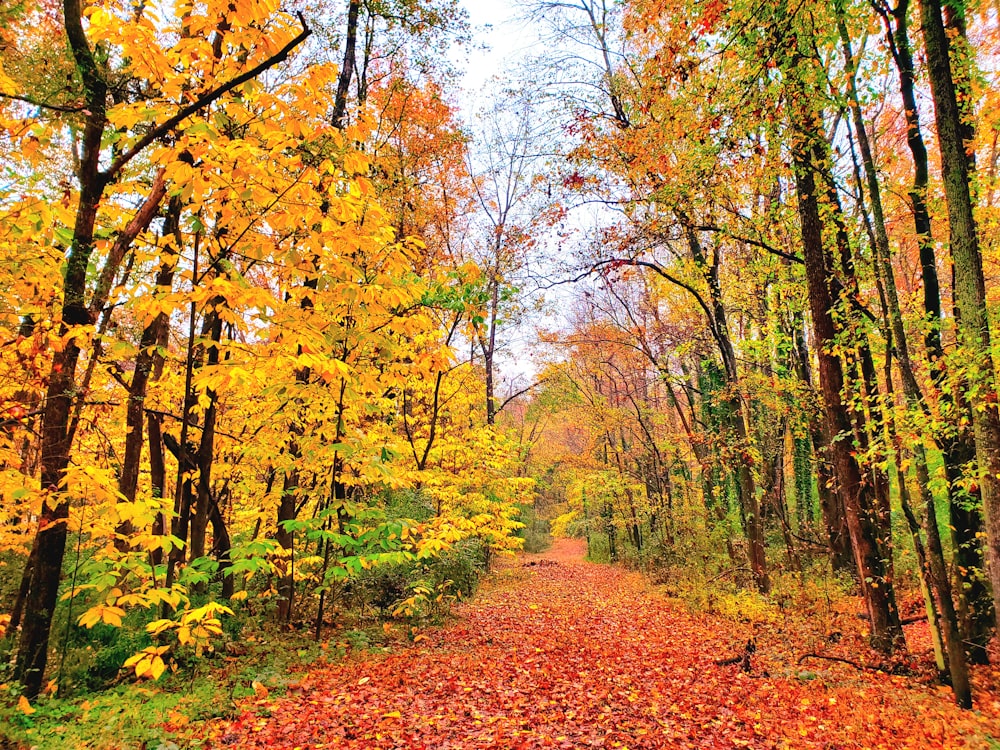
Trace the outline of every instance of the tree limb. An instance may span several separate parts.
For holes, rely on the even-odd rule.
[[[497,413],[501,412],[509,403],[521,396],[546,382],[549,378],[543,378],[539,380],[511,395],[497,407]]]
[[[40,108],[62,113],[79,113],[85,111],[86,107],[82,104],[70,105],[65,105],[51,104],[40,101],[28,96],[4,93],[0,92],[0,99],[4,99],[21,102]]]
[[[274,55],[256,66],[199,98],[159,125],[153,127],[129,149],[116,158],[103,174],[103,179],[110,181],[129,162],[149,145],[165,135],[191,115],[208,106],[233,89],[255,78],[268,69],[285,60],[295,47],[302,43],[312,32],[301,13],[297,13],[303,30]]]

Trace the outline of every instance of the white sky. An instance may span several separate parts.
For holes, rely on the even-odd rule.
[[[525,57],[538,52],[539,39],[535,31],[516,17],[525,4],[522,0],[462,0],[462,4],[468,12],[473,43],[456,55],[455,62],[465,73],[462,80],[463,91],[460,95],[459,108],[475,137],[475,115],[497,91],[487,84],[491,78],[510,76]],[[496,355],[498,381],[497,395],[502,401],[507,394],[523,387],[535,379],[540,368],[533,347],[536,337],[536,325],[552,328],[551,312],[528,312],[521,324],[502,326],[498,333],[500,345]],[[555,290],[565,293],[569,290]]]
[[[485,83],[493,76],[507,72],[535,43],[536,37],[522,24],[515,20],[518,5],[517,0],[462,0],[462,4],[468,12],[472,29],[473,44],[463,52],[463,61],[458,64],[466,69],[463,84],[466,94],[462,101],[463,109],[470,115],[480,103],[479,94],[483,91]]]

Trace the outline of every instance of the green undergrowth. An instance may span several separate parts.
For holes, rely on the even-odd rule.
[[[27,709],[19,703],[17,685],[4,685],[0,707],[0,748],[77,749],[146,748],[205,747],[199,738],[201,725],[207,720],[236,716],[238,701],[253,695],[255,682],[280,695],[296,671],[323,658],[342,656],[351,646],[316,644],[305,635],[274,630],[247,635],[230,648],[240,653],[232,655],[224,648],[169,671],[157,681],[147,680],[131,681],[122,673],[118,684],[103,690],[80,690],[64,698],[42,694]]]
[[[129,613],[120,627],[99,624],[89,629],[73,626],[61,629],[53,641],[49,690],[28,705],[20,700],[18,685],[0,680],[0,748],[76,749],[145,748],[167,750],[208,746],[201,736],[205,721],[236,716],[241,699],[263,692],[276,696],[300,679],[302,671],[325,660],[334,662],[354,652],[387,652],[418,639],[422,630],[448,621],[451,604],[474,594],[490,560],[483,544],[466,539],[437,557],[401,564],[384,564],[365,569],[338,589],[326,611],[321,643],[315,640],[315,603],[305,597],[299,607],[300,616],[283,628],[274,623],[274,601],[262,599],[231,603],[233,614],[221,617],[222,634],[201,654],[186,646],[169,651],[169,668],[158,680],[138,679],[124,664],[129,657],[154,643],[140,620],[142,612]],[[15,645],[10,638],[0,642],[0,658],[8,663]]]
[[[336,661],[357,652],[386,653],[412,642],[424,628],[446,621],[446,612],[429,618],[380,620],[357,612],[344,613],[342,625],[328,631],[327,639],[317,644],[309,631],[287,631],[274,628],[244,633],[215,652],[189,661],[169,671],[158,680],[135,680],[124,669],[119,672],[117,684],[102,690],[80,689],[64,698],[41,694],[26,711],[15,684],[0,685],[0,748],[35,748],[49,750],[109,750],[113,748],[144,748],[168,750],[211,746],[201,737],[204,723],[217,718],[235,718],[241,701],[260,691],[278,697],[301,679],[301,672],[323,661]]]
[[[516,532],[517,536],[522,539],[522,551],[529,553],[536,553],[543,552],[551,547],[553,540],[551,529],[551,522],[547,519],[540,517],[535,505],[519,505],[519,519],[525,526]]]

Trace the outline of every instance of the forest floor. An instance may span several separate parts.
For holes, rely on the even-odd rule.
[[[472,601],[456,607],[456,620],[387,655],[358,654],[338,663],[313,665],[295,676],[281,697],[260,695],[245,702],[237,719],[210,724],[207,738],[214,747],[351,748],[652,748],[1000,748],[1000,694],[979,684],[975,711],[961,711],[952,704],[949,690],[923,680],[822,661],[808,673],[795,663],[789,637],[759,633],[750,671],[717,663],[742,652],[747,625],[708,615],[691,614],[678,602],[665,599],[644,577],[615,567],[585,562],[580,542],[559,539],[550,551],[506,563]]]

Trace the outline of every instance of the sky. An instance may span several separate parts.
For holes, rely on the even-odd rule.
[[[515,0],[462,0],[462,4],[469,14],[473,43],[456,54],[456,64],[465,71],[462,81],[463,93],[459,103],[467,123],[474,124],[476,111],[487,103],[491,92],[487,84],[492,77],[511,72],[517,62],[531,50],[535,37],[516,17],[518,4]],[[498,374],[503,382],[498,387],[498,395],[502,400],[508,387],[515,390],[534,379],[537,368],[532,356],[530,341],[534,339],[534,332],[529,323],[515,328],[508,328],[502,332],[504,343],[497,355]]]
[[[514,0],[463,0],[462,4],[469,14],[474,42],[462,56],[466,71],[463,80],[463,86],[467,95],[463,100],[464,108],[469,107],[471,112],[479,102],[478,93],[483,91],[485,83],[493,76],[510,69],[512,63],[525,54],[531,47],[534,40],[530,30],[516,20],[517,4]]]

